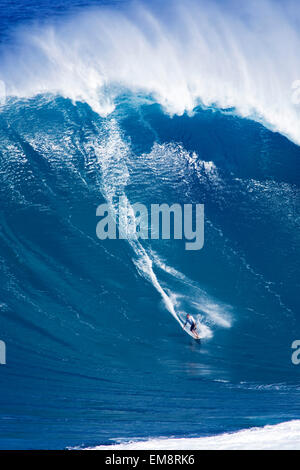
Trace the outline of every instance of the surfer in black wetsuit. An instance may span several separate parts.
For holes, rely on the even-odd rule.
[[[187,324],[191,325],[190,330],[194,335],[197,335],[196,326],[196,322],[193,317],[189,314],[186,315],[186,320],[184,325],[184,329]]]

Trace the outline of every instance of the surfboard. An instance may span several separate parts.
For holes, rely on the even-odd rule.
[[[199,334],[195,334],[190,331],[190,325],[188,325],[184,328],[182,324],[182,326],[185,332],[191,336],[191,337],[197,341],[200,341],[201,340],[201,336],[200,338]]]

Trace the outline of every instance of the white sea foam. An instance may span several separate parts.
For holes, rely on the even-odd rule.
[[[10,48],[7,43],[0,60],[0,78],[5,83],[7,94],[19,97],[48,92],[57,93],[69,98],[89,103],[96,112],[106,115],[114,109],[114,99],[120,88],[149,92],[170,113],[190,112],[200,102],[207,106],[213,105],[223,108],[235,108],[240,115],[261,121],[271,128],[284,134],[294,141],[300,144],[300,113],[299,96],[300,63],[299,59],[300,41],[299,27],[300,19],[299,3],[294,0],[288,0],[283,3],[272,0],[251,0],[241,3],[234,0],[215,1],[187,0],[183,2],[170,0],[157,10],[152,6],[143,7],[140,3],[122,10],[103,8],[82,11],[80,15],[51,24],[23,29],[17,35],[17,47]]]
[[[300,450],[300,420],[295,420],[271,426],[267,426],[260,428],[254,428],[243,430],[233,433],[227,433],[211,437],[174,439],[153,439],[146,441],[134,441],[108,446],[99,446],[94,449],[102,450],[106,449],[111,450],[115,449],[118,450],[248,450]]]

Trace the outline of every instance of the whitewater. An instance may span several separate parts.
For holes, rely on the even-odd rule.
[[[254,428],[230,434],[226,434],[210,437],[183,439],[154,439],[142,442],[137,441],[109,446],[98,446],[92,450],[262,450],[300,450],[300,437],[299,439],[300,424],[299,420],[280,424],[273,426],[266,426],[263,428]]]

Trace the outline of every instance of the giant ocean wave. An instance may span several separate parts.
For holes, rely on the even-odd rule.
[[[248,430],[244,430],[234,433],[202,438],[178,439],[159,439],[147,441],[125,443],[109,446],[97,447],[97,449],[136,450],[185,450],[253,450],[299,450],[300,446],[299,437],[299,420],[286,423],[282,423],[274,426],[266,426],[263,428],[252,428]]]
[[[293,83],[300,77],[299,51],[299,10],[293,2],[251,2],[237,12],[234,2],[198,2],[170,2],[159,11],[156,3],[87,7],[56,19],[35,19],[10,31],[0,48],[0,78],[5,84],[7,98],[0,110],[0,182],[1,202],[0,259],[0,336],[7,344],[7,364],[1,368],[1,447],[31,448],[105,445],[119,439],[169,437],[196,438],[288,421],[299,418],[298,368],[291,363],[291,344],[299,332],[298,300],[299,278],[299,111]],[[96,207],[104,201],[114,207],[119,196],[133,203],[205,203],[205,246],[200,252],[186,252],[181,240],[98,240],[96,236]],[[197,316],[204,340],[200,348],[182,330],[179,324],[187,311]]]
[[[213,2],[187,0],[183,2],[167,2],[167,7],[161,8],[156,2],[143,4],[135,3],[130,7],[116,9],[108,8],[97,9],[91,8],[72,17],[48,24],[24,26],[14,38],[11,44],[5,46],[1,60],[1,77],[7,84],[7,92],[18,97],[53,92],[72,99],[86,102],[98,113],[105,116],[112,111],[120,87],[150,93],[170,114],[180,114],[193,111],[198,104],[226,109],[234,108],[239,115],[263,122],[273,130],[281,132],[296,142],[300,143],[299,122],[299,84],[300,64],[297,58],[300,45],[298,31],[300,19],[299,12],[295,2],[263,1],[251,1],[242,6],[237,1]]]

